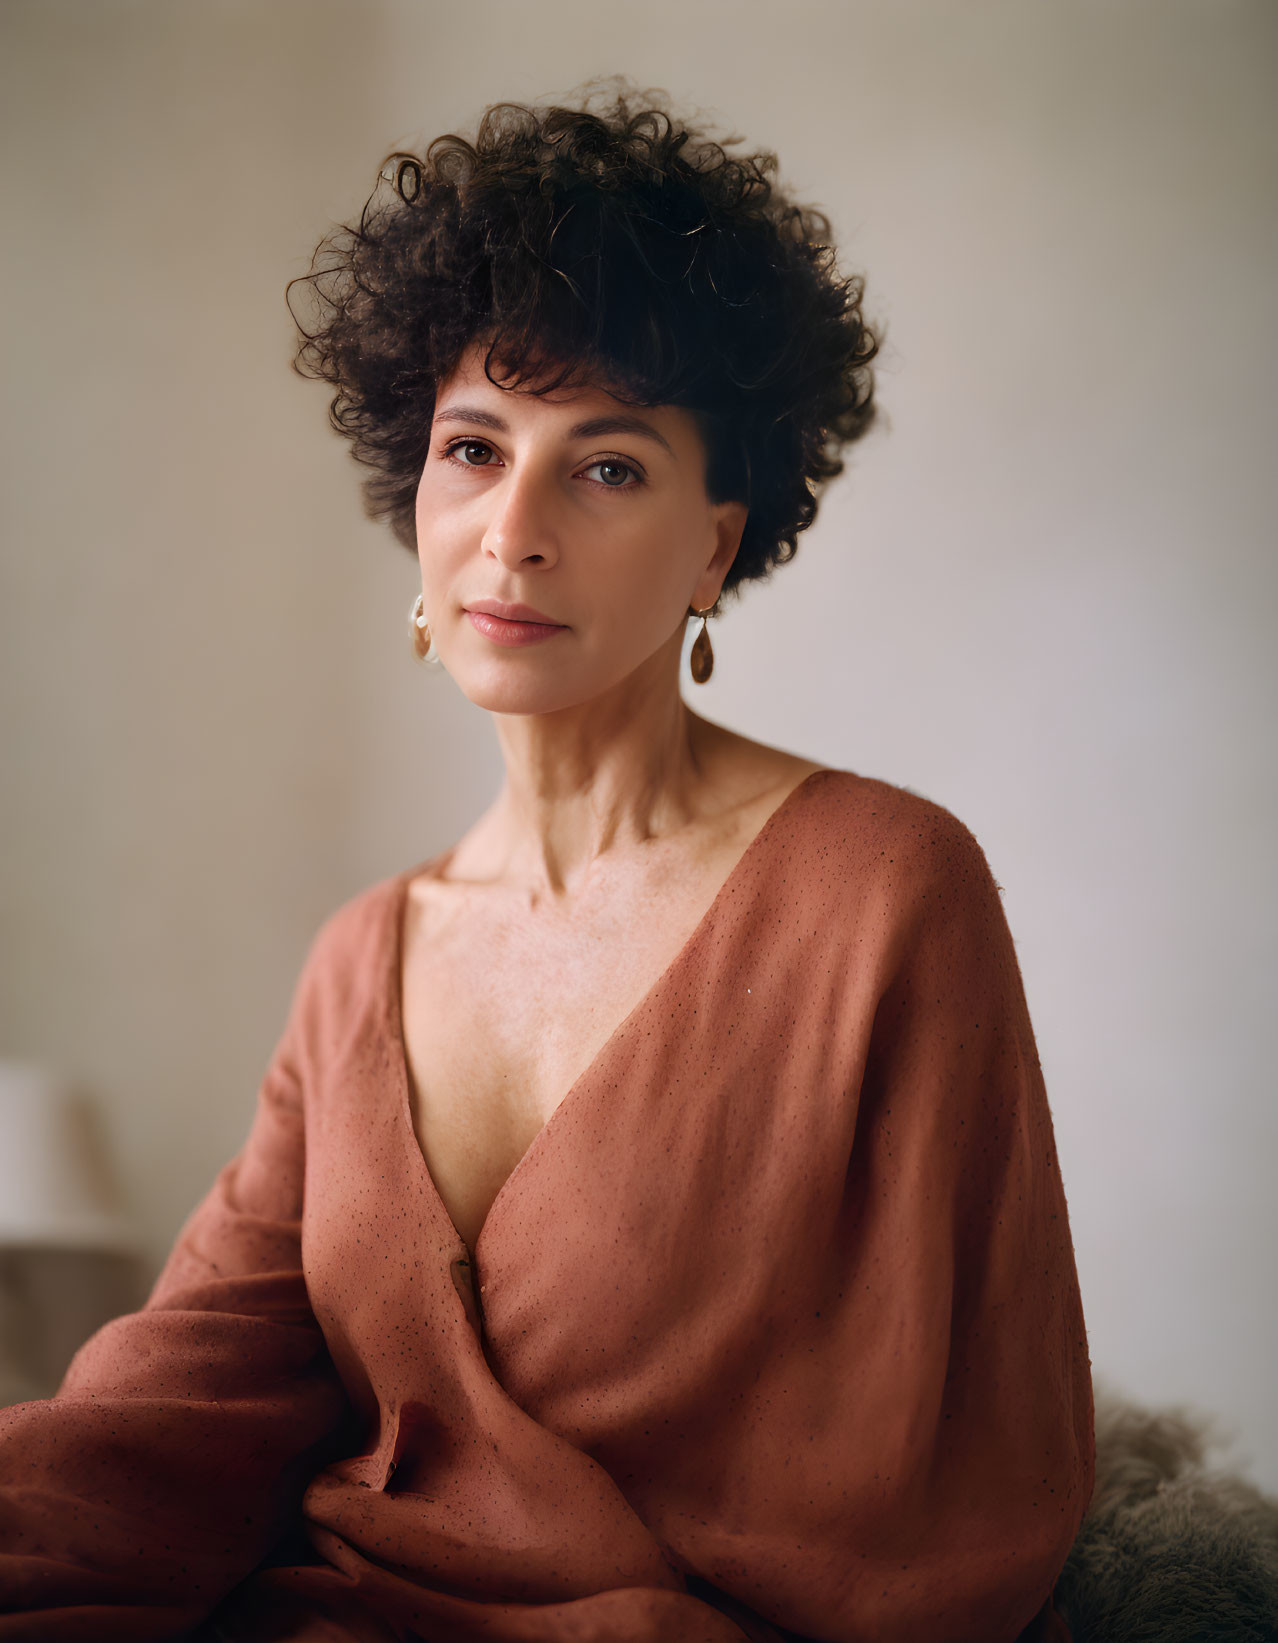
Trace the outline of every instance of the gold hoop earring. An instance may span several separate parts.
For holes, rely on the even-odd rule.
[[[708,681],[713,671],[714,663],[714,653],[707,626],[707,615],[715,609],[716,600],[712,605],[700,611],[690,606],[690,614],[701,618],[701,630],[693,644],[690,656],[690,664],[692,677],[695,682],[702,684]]]
[[[410,612],[410,627],[411,643],[414,655],[417,660],[432,666],[439,666],[442,661],[425,617],[423,606],[423,596],[419,593]]]

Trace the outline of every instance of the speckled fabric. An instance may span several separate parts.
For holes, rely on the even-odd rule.
[[[565,1097],[496,1199],[471,1259],[430,1180],[412,1128],[399,1009],[399,939],[409,870],[358,895],[329,918],[312,943],[246,1144],[187,1222],[145,1309],[105,1326],[79,1352],[57,1397],[0,1413],[0,1639],[261,1642],[726,1643],[794,1636],[840,1643],[991,1643],[1068,1638],[1049,1597],[1089,1498],[1094,1457],[1087,1345],[1049,1110],[1000,895],[976,840],[949,812],[901,788],[828,769],[801,782],[755,837],[683,949]]]

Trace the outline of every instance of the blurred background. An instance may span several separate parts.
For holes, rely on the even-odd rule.
[[[1276,9],[1265,0],[842,0],[837,4],[466,0],[5,0],[0,12],[5,347],[0,1045],[15,1111],[87,1109],[98,1160],[78,1177],[95,1210],[39,1230],[18,1187],[32,1173],[10,1130],[0,1137],[0,1244],[88,1249],[105,1275],[21,1372],[33,1386],[57,1374],[93,1310],[120,1305],[106,1268],[130,1258],[144,1287],[214,1174],[241,1144],[309,937],[341,899],[451,843],[495,794],[501,768],[487,717],[407,650],[415,561],[361,512],[357,471],[325,420],[327,390],[294,377],[284,288],[329,228],[358,214],[386,152],[473,124],[488,103],[568,95],[588,76],[622,73],[781,159],[782,181],[831,215],[844,269],[867,274],[867,311],[885,326],[880,427],[854,451],[795,560],[716,623],[713,682],[685,688],[698,710],[754,737],[925,793],[969,824],[1003,886],[1053,1106],[1096,1373],[1144,1402],[1184,1401],[1221,1417],[1257,1482],[1278,1489],[1274,1270],[1278,1120],[1269,1050],[1278,976],[1278,763],[1275,759]],[[55,1281],[29,1263],[6,1290],[11,1314]]]

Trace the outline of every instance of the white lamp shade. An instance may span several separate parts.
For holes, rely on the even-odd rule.
[[[63,1078],[48,1068],[0,1059],[0,1247],[43,1247],[93,1249],[135,1254],[138,1246],[136,1234],[124,1214],[88,1109]]]

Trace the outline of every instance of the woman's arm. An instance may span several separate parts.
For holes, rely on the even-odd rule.
[[[144,1309],[108,1323],[79,1350],[56,1397],[0,1411],[0,1638],[135,1643],[174,1636],[206,1615],[224,1594],[265,1556],[297,1510],[301,1494],[342,1422],[347,1404],[307,1297],[300,1252],[304,1143],[301,1091],[287,1028],[262,1082],[250,1136],[185,1224]]]
[[[863,1540],[852,1563],[858,1633],[884,1640],[922,1636],[1009,1643],[1046,1599],[1075,1535],[1092,1487],[1093,1449],[1090,1369],[1066,1206],[1045,1090],[1019,969],[998,890],[977,840],[949,813],[930,811],[916,838],[896,841],[884,899],[902,910],[891,919],[896,957],[886,968],[858,1101],[857,1134],[848,1175],[846,1288],[856,1315],[857,1444],[863,1500]],[[1044,1612],[1023,1637],[1064,1636]]]

